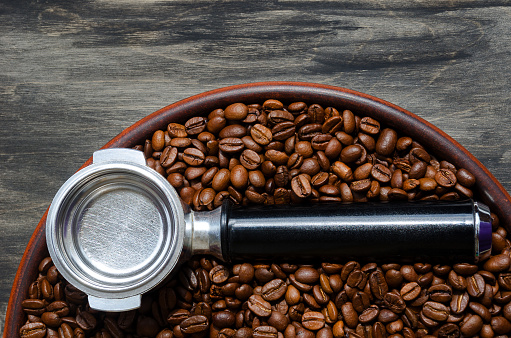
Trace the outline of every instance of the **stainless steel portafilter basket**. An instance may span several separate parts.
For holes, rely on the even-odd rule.
[[[93,164],[77,172],[58,191],[49,209],[46,230],[48,249],[55,265],[67,281],[87,294],[90,306],[95,309],[107,311],[122,311],[140,307],[141,295],[158,285],[172,274],[181,262],[196,254],[211,254],[224,261],[265,258],[291,259],[392,258],[443,258],[477,261],[491,251],[491,219],[488,207],[475,201],[422,203],[302,204],[296,205],[239,207],[226,202],[216,210],[205,212],[194,212],[181,201],[178,194],[165,178],[147,166],[142,152],[130,149],[107,149],[94,152]]]

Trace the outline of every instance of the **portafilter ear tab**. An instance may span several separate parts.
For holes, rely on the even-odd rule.
[[[185,211],[178,195],[171,185],[159,174],[147,166],[142,152],[129,149],[106,149],[94,153],[92,164],[73,175],[58,191],[49,209],[46,226],[46,234],[49,252],[55,265],[66,280],[89,296],[89,303],[92,308],[109,311],[122,311],[139,307],[142,294],[157,285],[168,276],[177,264],[183,252],[186,228]]]

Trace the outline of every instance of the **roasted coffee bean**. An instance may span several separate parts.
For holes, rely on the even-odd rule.
[[[391,156],[395,149],[397,142],[398,138],[397,133],[395,130],[389,128],[385,128],[380,134],[376,144],[376,152],[381,155],[386,156]]]
[[[324,315],[320,312],[312,311],[308,311],[303,314],[302,319],[302,326],[309,330],[316,331],[324,327],[325,323],[325,319]]]
[[[220,284],[226,281],[229,277],[229,271],[225,266],[221,265],[216,265],[216,266],[212,268],[209,272],[209,276],[211,281],[216,284]]]
[[[266,127],[265,126],[260,124],[256,124],[250,129],[250,133],[252,137],[255,142],[261,145],[268,145],[272,140],[272,134],[271,130]]]
[[[235,316],[232,312],[228,311],[219,311],[215,313],[214,313],[212,317],[212,324],[216,327],[220,329],[230,327],[234,325],[235,321]],[[182,322],[181,324],[181,330],[183,327]]]
[[[403,299],[399,294],[393,292],[390,292],[386,293],[383,299],[384,304],[387,308],[396,313],[400,313],[405,309],[406,305]]]
[[[287,286],[285,282],[283,280],[279,279],[275,279],[265,284],[262,289],[262,296],[265,300],[270,301],[275,301],[279,299],[284,296],[287,290]]]
[[[372,272],[369,277],[369,284],[371,292],[375,298],[382,300],[384,296],[388,291],[389,289],[387,282],[383,273],[381,270],[377,270],[373,272]]]
[[[355,310],[359,313],[363,312],[366,308],[370,306],[370,299],[368,294],[364,292],[358,291],[353,295],[352,299],[352,303]]]
[[[501,288],[505,290],[511,290],[511,273],[500,273],[498,279],[498,283]]]
[[[246,168],[242,165],[240,164],[241,165],[237,165],[231,170],[230,175],[230,181],[233,186],[237,189],[243,189],[247,186],[248,182],[248,172]]]
[[[495,273],[505,271],[507,271],[511,265],[511,259],[510,255],[506,254],[501,254],[490,257],[486,262],[485,261],[483,268],[488,271],[491,272]],[[498,234],[494,233],[492,242],[493,244],[496,240],[495,239],[497,236],[501,238]]]
[[[438,337],[444,338],[459,337],[460,337],[460,329],[456,324],[452,323],[448,323],[441,326],[438,331]]]
[[[191,166],[200,166],[204,161],[205,157],[204,153],[199,150],[195,148],[188,148],[184,150],[183,155],[183,161],[187,164]]]
[[[321,169],[321,167],[317,159],[313,158],[306,158],[300,167],[299,172],[305,174],[310,175],[308,176],[312,177],[318,173]]]
[[[191,315],[189,311],[185,309],[178,309],[169,313],[169,314],[166,320],[169,324],[173,325],[177,325],[179,324],[184,320],[190,317],[190,315]]]
[[[249,109],[245,104],[241,103],[235,103],[230,105],[224,109],[224,117],[229,120],[242,120],[246,118],[248,114]]]
[[[379,163],[374,165],[371,169],[371,176],[376,180],[382,183],[386,183],[389,182],[392,177],[392,173],[389,168]]]
[[[306,267],[301,267],[297,270],[295,271],[294,275],[297,281],[301,283],[312,284],[318,281],[319,277],[319,273],[318,273],[317,269],[311,267],[305,266]]]
[[[353,179],[353,173],[351,168],[344,163],[339,161],[336,161],[332,166],[331,170],[340,178],[344,181],[347,182],[351,182]]]
[[[247,135],[247,128],[244,126],[240,124],[230,124],[225,127],[219,131],[218,135],[220,139],[231,138],[241,138]]]
[[[294,177],[291,181],[291,186],[292,190],[297,197],[301,198],[305,198],[309,196],[312,192],[312,189],[309,180],[305,174],[301,174],[299,175]]]
[[[470,317],[461,323],[460,327],[460,331],[465,337],[469,337],[474,336],[480,331],[483,325],[483,322],[481,318],[477,315],[471,315]]]
[[[477,298],[483,295],[485,287],[485,282],[482,276],[477,273],[466,279],[467,283],[467,290],[470,296]]]
[[[422,308],[422,311],[424,315],[433,320],[439,322],[446,321],[450,313],[449,308],[443,304],[441,303],[429,301],[424,304]]]
[[[341,312],[344,319],[345,324],[350,328],[354,328],[357,326],[358,322],[358,314],[355,310],[352,303],[351,302],[347,302],[341,306]]]
[[[262,317],[267,317],[271,315],[271,304],[265,300],[259,295],[251,295],[248,301],[248,308],[255,314]]]
[[[421,288],[418,283],[414,282],[411,282],[406,284],[401,288],[400,293],[402,297],[405,301],[410,301],[416,298],[420,295],[421,291]]]
[[[27,323],[24,325],[19,329],[19,333],[21,338],[41,338],[45,337],[47,333],[47,329],[44,323],[40,322],[34,322],[30,323]]]
[[[370,117],[365,117],[361,119],[360,124],[360,130],[368,134],[378,134],[380,130],[380,123]]]
[[[207,121],[204,117],[196,116],[197,117],[193,117],[186,122],[185,125],[185,130],[188,135],[197,135],[201,133],[206,129]]]
[[[167,129],[168,133],[171,138],[180,137],[187,137],[186,127],[183,125],[176,123],[170,123],[167,127]]]
[[[252,335],[253,338],[276,338],[278,337],[278,333],[276,328],[272,326],[264,325],[254,328]]]
[[[363,310],[363,311],[359,316],[359,320],[362,324],[366,324],[374,321],[378,316],[380,311],[377,305],[372,305]]]
[[[435,179],[440,186],[448,188],[453,187],[454,187],[457,181],[456,176],[453,172],[447,169],[440,169],[435,176]]]
[[[205,316],[201,315],[194,315],[184,320],[179,324],[181,332],[182,332],[186,334],[192,334],[201,332],[207,330],[209,327],[208,319]]]
[[[432,301],[444,303],[450,302],[452,298],[452,288],[449,286],[445,284],[438,284],[430,287],[428,290],[429,297]]]
[[[39,299],[26,299],[22,301],[21,305],[25,313],[29,315],[33,315],[38,316],[42,315],[45,311],[46,307],[44,301]]]
[[[460,314],[465,311],[468,305],[469,301],[469,296],[467,292],[463,292],[465,293],[457,293],[453,294],[452,299],[450,303],[450,307],[451,311],[455,314]]]
[[[219,141],[219,149],[228,154],[237,153],[243,150],[245,145],[241,139],[241,138],[234,137],[230,137],[228,138],[224,138]]]
[[[451,270],[448,276],[448,280],[450,284],[454,289],[461,290],[461,291],[465,290],[467,286],[467,282],[465,278],[463,276],[459,275],[453,270]]]
[[[97,319],[96,318],[91,312],[85,311],[79,311],[76,316],[76,322],[80,328],[84,330],[84,331],[88,331],[92,330],[96,327],[97,323]]]

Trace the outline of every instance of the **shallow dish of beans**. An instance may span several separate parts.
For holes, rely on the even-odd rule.
[[[244,261],[226,263],[208,256],[192,257],[170,281],[144,295],[141,308],[127,312],[105,313],[89,309],[86,296],[63,279],[48,256],[44,234],[46,214],[42,218],[27,247],[14,282],[5,324],[5,336],[10,337],[221,337],[290,338],[321,337],[507,337],[511,332],[511,246],[507,235],[511,217],[510,196],[486,168],[464,148],[442,131],[406,110],[374,97],[342,88],[308,83],[269,82],[234,86],[203,93],[170,105],[148,116],[124,131],[104,146],[134,148],[143,151],[148,165],[165,177],[184,201],[197,211],[213,210],[227,198],[238,204],[268,204],[345,202],[358,203],[380,201],[477,199],[489,205],[493,217],[492,254],[479,262],[411,262],[332,261],[326,256],[321,262],[275,261]]]

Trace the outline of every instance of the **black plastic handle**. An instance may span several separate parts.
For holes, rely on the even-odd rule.
[[[261,258],[280,258],[285,259],[300,258],[311,259],[320,258],[329,261],[343,258],[366,258],[378,260],[392,258],[405,258],[416,259],[431,258],[454,259],[468,261],[477,260],[481,241],[486,247],[491,246],[491,225],[488,212],[485,221],[483,233],[479,233],[481,224],[475,202],[469,201],[453,202],[357,203],[350,204],[332,203],[240,207],[224,202],[222,213],[222,251],[224,259],[229,260]]]

